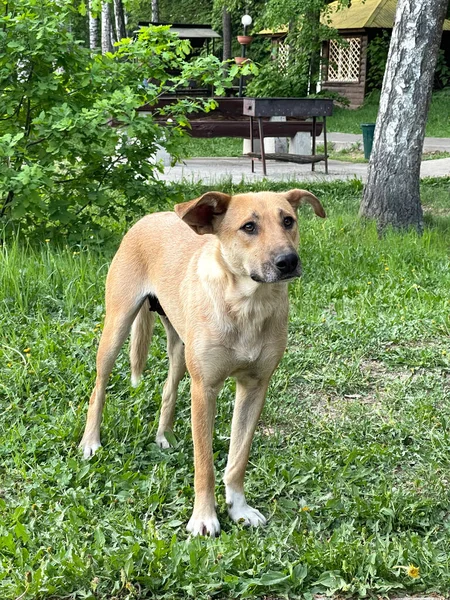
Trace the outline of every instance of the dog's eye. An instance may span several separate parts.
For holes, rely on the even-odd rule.
[[[255,233],[256,231],[256,224],[253,222],[247,222],[249,223],[245,223],[241,228],[243,230],[248,233]]]
[[[292,217],[288,216],[283,219],[283,223],[285,227],[285,228],[289,229],[292,228],[293,224],[294,224],[294,220]]]

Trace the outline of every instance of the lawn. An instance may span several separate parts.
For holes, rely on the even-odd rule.
[[[364,105],[357,109],[352,110],[344,108],[335,107],[333,116],[327,119],[328,130],[334,132],[361,134],[361,129],[360,125],[363,123],[374,123],[377,117],[379,100],[379,93],[375,92],[370,96],[368,96]],[[428,115],[426,131],[426,136],[433,137],[450,137],[450,87],[434,93],[432,99]]]
[[[380,241],[373,226],[361,223],[357,216],[362,184],[357,182],[301,184],[320,196],[330,218],[317,220],[307,206],[301,211],[301,253],[304,265],[304,278],[291,285],[289,348],[271,383],[266,406],[254,440],[247,478],[248,499],[270,518],[267,528],[249,531],[227,520],[222,481],[229,439],[234,384],[229,381],[219,399],[214,445],[217,474],[217,495],[222,532],[218,539],[189,538],[185,530],[193,500],[192,442],[189,424],[189,379],[181,383],[174,448],[163,452],[154,443],[162,386],[168,369],[162,327],[157,327],[143,383],[136,389],[130,388],[128,356],[122,351],[111,379],[103,426],[103,447],[89,463],[82,460],[78,449],[95,372],[95,354],[102,326],[104,278],[118,238],[106,247],[91,240],[67,248],[64,243],[12,241],[0,247],[0,599],[46,599],[225,598],[285,597],[309,600],[317,593],[360,596],[428,592],[450,593],[450,425],[449,346],[450,271],[448,265],[450,222],[450,181],[426,181],[421,185],[428,223],[424,235],[390,233]],[[200,192],[200,186],[185,187],[186,199]],[[253,186],[281,189],[287,185],[262,183]]]

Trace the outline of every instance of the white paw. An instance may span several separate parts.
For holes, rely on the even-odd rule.
[[[142,376],[140,375],[136,375],[132,373],[131,378],[131,384],[133,388],[137,388],[139,385],[142,379]]]
[[[157,434],[155,440],[156,444],[162,449],[167,449],[171,447],[170,443],[169,443],[164,434]]]
[[[242,525],[256,527],[265,525],[267,521],[263,514],[259,511],[246,504],[247,505],[237,508],[230,506],[228,508],[228,512],[230,517],[233,521],[237,523],[241,523]]]
[[[266,524],[267,520],[261,512],[253,508],[247,504],[244,494],[236,492],[227,487],[226,494],[229,517],[235,522],[247,526],[258,527]]]
[[[83,451],[83,457],[84,459],[88,459],[92,457],[95,453],[101,446],[100,440],[86,440],[82,439],[79,446]]]
[[[187,531],[193,535],[196,536],[200,535],[204,536],[208,535],[212,537],[218,536],[220,532],[220,526],[219,522],[215,513],[208,515],[199,515],[194,512],[191,518],[188,523],[187,527]]]

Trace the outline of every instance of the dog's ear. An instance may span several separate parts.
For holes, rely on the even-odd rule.
[[[198,234],[214,233],[216,219],[224,214],[228,208],[231,196],[220,192],[212,191],[204,194],[199,198],[186,202],[175,205],[174,210],[176,214]]]
[[[292,189],[284,194],[285,197],[295,210],[299,205],[305,203],[309,203],[313,208],[316,215],[322,218],[326,218],[326,214],[320,202],[316,196],[310,192],[306,190],[298,189]]]

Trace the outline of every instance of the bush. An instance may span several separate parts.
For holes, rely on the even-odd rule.
[[[180,146],[178,142],[188,124],[186,115],[193,110],[213,108],[214,101],[182,99],[171,111],[170,119],[157,121],[151,116],[141,118],[135,110],[142,105],[154,105],[162,93],[188,87],[191,80],[214,87],[217,94],[223,93],[224,69],[213,55],[186,61],[191,46],[163,26],[142,28],[135,39],[122,39],[114,54],[94,55],[73,37],[69,26],[74,10],[67,0],[13,0],[0,18],[0,223],[6,231],[19,225],[24,231],[56,228],[64,232],[93,226],[92,217],[96,214],[117,218],[123,204],[129,207],[151,193],[161,166],[150,159],[162,145],[177,159]]]

